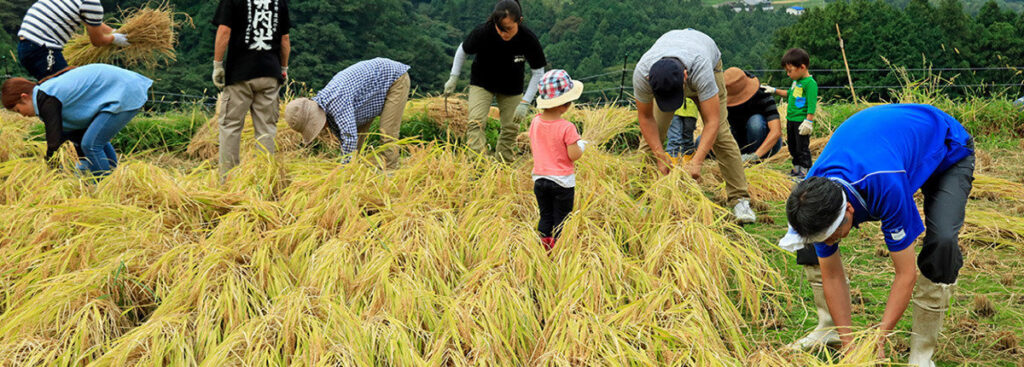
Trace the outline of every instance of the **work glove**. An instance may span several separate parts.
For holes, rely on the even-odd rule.
[[[810,135],[812,133],[813,129],[813,121],[809,120],[810,119],[806,119],[800,124],[799,129],[799,135],[804,136]]]
[[[524,120],[529,112],[530,105],[524,102],[523,102],[518,105],[515,111],[514,118],[516,121],[520,121]]]
[[[742,160],[744,163],[751,162],[755,162],[761,159],[760,158],[757,154],[750,153],[752,154],[742,154],[741,156]]]
[[[581,139],[577,141],[576,145],[580,148],[581,152],[585,152],[586,146],[589,142]]]
[[[760,88],[767,93],[770,94],[774,95],[776,91],[776,88],[769,86],[765,85],[761,85]]]
[[[213,71],[212,78],[214,85],[218,88],[223,89],[225,86],[225,70],[223,65],[223,61],[213,61]]]
[[[445,95],[449,95],[453,93],[455,91],[458,79],[458,75],[452,74],[447,82],[445,83],[444,90]]]
[[[116,32],[112,34],[113,38],[112,44],[121,47],[125,47],[130,45],[127,38],[124,34]]]
[[[281,69],[282,79],[284,83],[282,84],[285,84],[289,81],[288,68],[289,70],[288,66],[283,66]]]

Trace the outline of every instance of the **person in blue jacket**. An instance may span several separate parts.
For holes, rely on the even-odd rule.
[[[137,73],[106,64],[93,64],[75,68],[68,68],[36,83],[23,78],[11,78],[4,82],[0,94],[4,108],[15,111],[27,117],[38,116],[45,125],[47,148],[45,158],[49,159],[65,141],[71,140],[76,145],[81,159],[79,169],[97,176],[107,175],[117,165],[118,159],[110,140],[138,113],[148,99],[147,92],[152,84],[151,80]]]
[[[964,222],[966,204],[972,187],[975,160],[973,139],[957,119],[930,105],[894,104],[869,108],[852,116],[838,128],[803,182],[794,188],[787,202],[787,213],[790,229],[779,245],[791,251],[804,248],[805,254],[798,254],[798,262],[811,266],[819,262],[826,304],[844,345],[850,344],[851,308],[849,290],[839,252],[839,243],[859,224],[869,221],[879,221],[896,273],[879,327],[884,335],[893,329],[913,297],[914,305],[909,365],[931,366],[943,317],[950,301],[963,262],[958,243],[958,233]],[[916,276],[914,243],[923,232],[924,238],[916,263],[923,277]],[[925,223],[921,217],[913,196],[920,189],[923,194]],[[812,250],[816,258],[809,262],[806,252]]]

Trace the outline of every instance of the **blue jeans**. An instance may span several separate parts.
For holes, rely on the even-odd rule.
[[[743,154],[751,154],[756,152],[764,142],[767,137],[770,130],[763,115],[758,114],[754,114],[747,120],[746,125],[745,133],[733,128],[733,134],[739,145]],[[782,137],[780,136],[775,144],[763,158],[771,157],[780,151],[782,146]]]
[[[96,176],[106,176],[118,163],[118,158],[110,141],[140,110],[133,110],[115,114],[103,112],[96,116],[83,135],[80,146],[84,154],[78,166],[79,170],[90,173]]]
[[[692,154],[696,147],[693,138],[693,134],[696,127],[696,118],[692,117],[685,117],[676,115],[671,122],[667,134],[667,142],[665,146],[666,153],[673,157],[679,157],[688,154]]]
[[[730,125],[731,131],[740,148],[742,154],[752,154],[756,152],[764,142],[770,130],[763,115],[757,114],[753,114],[747,121],[745,125],[745,131],[738,129],[736,125]],[[762,159],[768,158],[774,155],[780,151],[782,146],[782,139],[780,135],[779,139],[776,143]],[[695,146],[699,145],[701,138],[697,137]],[[713,152],[708,155],[714,156]],[[690,130],[691,135],[694,130]]]
[[[60,49],[49,48],[28,40],[20,40],[18,44],[18,58],[20,63],[36,80],[40,80],[53,74],[67,67],[67,63]]]

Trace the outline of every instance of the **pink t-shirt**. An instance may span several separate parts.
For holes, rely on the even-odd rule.
[[[574,144],[581,139],[576,127],[572,123],[564,119],[549,121],[541,119],[539,114],[532,120],[529,132],[532,153],[534,160],[533,174],[545,176],[566,176],[574,174],[574,165],[567,152],[567,145]]]

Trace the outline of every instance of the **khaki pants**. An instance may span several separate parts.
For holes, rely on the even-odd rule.
[[[735,205],[740,198],[749,198],[748,185],[745,175],[739,146],[731,132],[730,125],[728,121],[727,96],[721,62],[714,69],[715,80],[719,91],[720,121],[716,139],[712,149],[726,183],[726,188],[729,205]],[[659,129],[660,138],[663,143],[666,139],[668,129],[674,115],[674,111],[664,112],[659,109],[655,100],[654,116]],[[698,97],[698,92],[687,86],[684,90],[685,98],[691,99],[686,103],[697,103]],[[647,153],[651,152],[650,148],[642,138],[641,140],[640,150]]]
[[[479,153],[487,151],[486,138],[486,123],[492,100],[496,99],[500,113],[501,128],[496,148],[496,153],[499,159],[509,162],[514,159],[513,148],[519,132],[519,123],[514,118],[515,110],[522,99],[522,95],[506,95],[492,93],[483,88],[471,85],[468,98],[468,123],[466,137],[468,147]]]
[[[410,89],[410,78],[407,72],[397,79],[388,90],[384,106],[379,121],[379,126],[381,137],[381,144],[387,144],[393,142],[399,138],[403,114],[405,106],[408,100]],[[388,169],[394,169],[398,167],[399,152],[397,146],[391,146],[384,151],[384,161],[382,166]],[[369,122],[357,127],[358,135],[358,141],[357,150],[361,149],[371,124]]]
[[[280,87],[278,79],[271,77],[261,77],[229,85],[225,87],[220,100],[222,112],[219,124],[219,169],[221,176],[225,175],[228,171],[238,165],[241,133],[243,129],[246,113],[251,112],[258,149],[272,155],[275,151],[274,139],[277,131],[277,123],[279,116],[279,101],[278,94]]]

